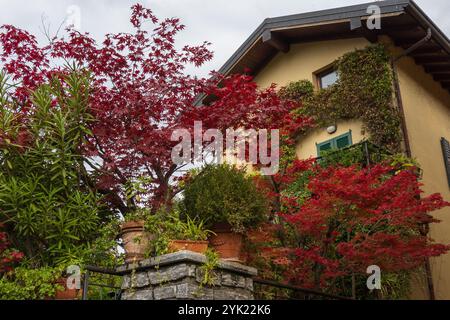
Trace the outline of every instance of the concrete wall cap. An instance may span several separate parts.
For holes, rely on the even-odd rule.
[[[116,268],[116,272],[127,273],[131,273],[133,270],[140,271],[147,269],[151,269],[166,266],[176,265],[182,263],[204,264],[207,260],[205,255],[189,251],[180,251],[178,252],[164,255],[140,261],[140,262],[122,265]],[[220,260],[220,261],[216,269],[229,271],[240,274],[251,276],[257,276],[257,269],[235,262]]]

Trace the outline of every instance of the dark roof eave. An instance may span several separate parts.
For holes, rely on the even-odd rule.
[[[369,5],[379,5],[382,15],[397,14],[401,15],[405,13],[414,19],[416,24],[425,30],[431,29],[433,41],[443,49],[446,54],[450,55],[450,40],[420,8],[413,0],[390,0],[388,1],[381,1],[339,8],[286,16],[265,19],[262,23],[227,61],[218,72],[226,75],[230,74],[239,63],[259,40],[266,31],[271,31],[284,28],[303,27],[309,25],[328,23],[340,21],[351,20],[357,18],[365,18],[371,14],[366,12]]]
[[[371,16],[367,11],[367,7],[371,5],[378,5],[381,10],[381,14],[403,13],[406,7],[413,5],[417,9],[423,13],[411,0],[391,0],[379,2],[380,1],[358,5],[325,10],[313,12],[265,19],[263,22],[249,37],[228,60],[220,69],[219,73],[228,74],[236,64],[263,34],[267,30],[297,26],[322,23],[355,18],[366,17]]]
[[[414,1],[408,1],[410,2],[409,6],[405,7],[405,12],[409,14],[416,19],[425,30],[430,29],[434,38],[442,47],[449,55],[450,53],[450,40],[430,18],[426,14]]]

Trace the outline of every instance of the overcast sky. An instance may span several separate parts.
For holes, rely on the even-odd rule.
[[[54,33],[74,8],[80,8],[80,31],[91,33],[98,41],[102,40],[104,34],[130,31],[129,17],[130,13],[129,7],[134,3],[138,2],[152,9],[158,17],[179,17],[186,26],[186,30],[179,35],[180,44],[188,43],[193,44],[200,43],[206,40],[212,42],[212,49],[215,54],[214,59],[203,67],[197,73],[205,76],[209,70],[219,69],[222,65],[258,26],[265,18],[306,12],[363,3],[369,1],[344,0],[186,0],[29,0],[0,0],[0,25],[11,24],[25,29],[36,35],[41,41],[45,39],[42,32],[42,16],[48,25],[49,22]],[[450,11],[450,0],[417,0],[416,2],[446,34],[450,36],[450,19],[447,18]]]

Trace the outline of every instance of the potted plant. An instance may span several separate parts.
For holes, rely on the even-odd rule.
[[[222,259],[234,261],[242,261],[241,253],[243,242],[243,237],[248,228],[253,227],[264,220],[267,209],[266,201],[263,195],[258,191],[251,178],[247,176],[244,170],[228,165],[208,165],[185,182],[184,197],[180,206],[185,214],[193,219],[200,219],[205,221],[205,226],[215,232],[209,238],[210,245],[217,251]]]
[[[416,159],[410,158],[407,157],[401,154],[397,154],[392,156],[387,156],[388,161],[389,163],[392,167],[393,168],[391,172],[394,176],[400,172],[405,170],[409,170],[412,173],[417,176],[418,179],[421,179],[423,173],[419,163],[418,163]]]
[[[56,282],[57,288],[54,299],[59,300],[75,300],[80,296],[82,295],[82,289],[72,288],[68,288],[67,283],[68,278],[66,277],[60,277]]]
[[[204,221],[198,221],[187,216],[187,220],[185,223],[177,218],[175,218],[174,224],[176,228],[172,239],[170,240],[168,249],[172,252],[177,251],[186,250],[195,252],[205,254],[208,248],[208,236],[214,232],[204,229]]]
[[[150,243],[153,237],[152,234],[145,230],[145,222],[147,211],[142,209],[138,209],[133,213],[127,215],[124,222],[121,226],[121,232],[120,236],[123,241],[123,245],[125,252],[125,262],[128,263],[136,262],[144,259],[146,255],[150,249]]]
[[[176,251],[187,250],[204,254],[208,248],[208,236],[213,232],[204,228],[204,222],[197,219],[193,219],[189,217],[185,219],[181,219],[178,210],[174,210],[168,213],[166,212],[160,212],[147,218],[145,227],[147,231],[154,235],[151,245],[154,250],[154,254],[157,256]]]

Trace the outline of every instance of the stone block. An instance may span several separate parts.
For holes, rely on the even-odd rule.
[[[134,300],[135,294],[137,292],[133,291],[127,290],[123,292],[122,291],[121,300]]]
[[[253,279],[251,278],[246,278],[245,281],[245,289],[246,289],[252,292],[254,291]]]
[[[162,285],[154,288],[153,293],[154,300],[163,300],[172,299],[176,298],[176,285],[170,284],[166,285]]]
[[[140,288],[148,286],[150,283],[150,281],[147,272],[139,272],[133,277],[132,278],[132,286],[138,288]]]
[[[149,288],[145,289],[132,289],[124,291],[122,294],[121,300],[153,300],[153,290],[152,288]]]
[[[134,296],[133,300],[153,300],[153,289],[151,288],[147,288],[149,289],[142,289],[136,290]]]
[[[122,280],[121,289],[124,290],[129,289],[131,286],[131,277],[130,275],[126,275],[124,276],[123,276]]]
[[[213,289],[208,287],[200,287],[197,283],[187,282],[177,284],[176,289],[176,299],[191,300],[213,300]]]
[[[228,273],[228,272],[222,274],[222,279],[221,284],[224,286],[241,288],[245,288],[246,286],[246,278],[240,275],[236,274]]]
[[[172,266],[149,271],[148,275],[151,285],[157,285],[169,282],[177,281],[187,277],[195,277],[195,265],[185,264],[176,265]]]

